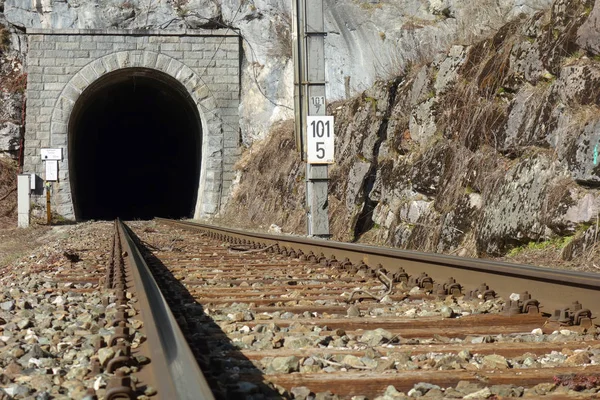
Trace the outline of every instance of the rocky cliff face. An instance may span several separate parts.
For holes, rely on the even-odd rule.
[[[26,79],[22,66],[23,54],[21,44],[22,37],[0,15],[0,229],[15,226],[17,215],[17,173],[19,173],[18,162],[24,130],[24,107]]]
[[[26,76],[23,69],[22,61],[24,56],[21,44],[22,36],[0,16],[0,158],[18,158],[24,126],[24,94],[26,83]]]
[[[11,25],[20,28],[79,28],[196,29],[227,28],[238,29],[243,38],[243,90],[240,112],[243,142],[250,144],[254,139],[263,137],[274,122],[292,117],[293,73],[291,59],[291,0],[153,0],[149,1],[131,0],[3,0],[4,14]],[[451,0],[324,0],[324,10],[328,35],[326,43],[328,91],[328,97],[332,100],[350,97],[370,87],[377,77],[391,77],[404,70],[409,62],[430,60],[437,52],[446,50],[451,43],[472,41],[494,30],[523,13],[528,14],[547,7],[550,0],[484,0],[476,2],[467,2]]]
[[[549,11],[541,11],[506,24],[488,39],[469,45],[456,45],[429,63],[414,63],[402,74],[390,80],[380,81],[352,99],[330,105],[336,120],[336,164],[331,168],[330,203],[332,233],[338,240],[365,240],[397,247],[474,256],[498,256],[527,243],[560,243],[565,259],[593,250],[600,207],[600,168],[598,154],[600,143],[600,30],[597,24],[600,6],[592,1],[557,0]],[[300,164],[286,168],[286,172],[266,171],[262,174],[242,173],[240,189],[250,180],[255,184],[262,182],[275,191],[270,196],[292,200],[302,189],[302,169]],[[275,223],[290,231],[304,233],[300,211],[291,216],[282,210],[269,209],[268,216],[246,215],[256,223]],[[267,158],[275,151],[271,144],[282,140],[279,136],[271,140],[254,158]],[[264,199],[252,199],[245,195],[250,204],[269,203]],[[238,208],[240,197],[236,197],[230,206]],[[272,184],[276,175],[282,185]]]

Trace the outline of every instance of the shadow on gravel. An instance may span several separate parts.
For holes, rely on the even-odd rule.
[[[244,356],[227,335],[204,311],[204,307],[194,299],[185,286],[179,282],[162,262],[151,251],[148,244],[142,241],[130,228],[130,234],[140,249],[145,260],[153,274],[196,359],[216,398],[221,399],[285,399],[290,397],[283,396],[274,388],[264,382],[262,371],[254,366],[250,360]],[[241,380],[250,377],[245,381]]]

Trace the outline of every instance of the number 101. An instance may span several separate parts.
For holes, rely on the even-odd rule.
[[[331,135],[331,124],[329,120],[325,121],[321,120],[314,121],[314,119],[310,124],[312,131],[313,138],[322,138],[325,136],[329,138]]]

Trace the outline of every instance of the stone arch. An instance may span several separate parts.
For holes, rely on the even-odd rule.
[[[222,184],[219,179],[223,173],[222,151],[223,141],[222,122],[216,111],[216,102],[208,87],[197,73],[180,61],[164,54],[148,51],[131,50],[110,53],[89,63],[75,73],[65,85],[54,106],[50,123],[50,145],[54,141],[61,143],[67,143],[69,120],[75,104],[82,93],[94,82],[101,77],[115,71],[130,68],[145,68],[160,71],[170,76],[182,84],[190,95],[196,105],[201,122],[202,133],[201,144],[202,150],[199,183],[194,218],[213,214],[218,211],[222,194]],[[68,147],[65,151],[65,160],[68,160]]]

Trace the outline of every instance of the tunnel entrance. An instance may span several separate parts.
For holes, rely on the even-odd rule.
[[[201,123],[197,108],[184,87],[175,79],[159,71],[141,68],[130,68],[113,72],[98,79],[85,90],[75,104],[69,122],[69,171],[74,209],[77,220],[104,220],[119,217],[123,219],[149,219],[157,216],[175,218],[192,217],[198,193],[201,159]]]

